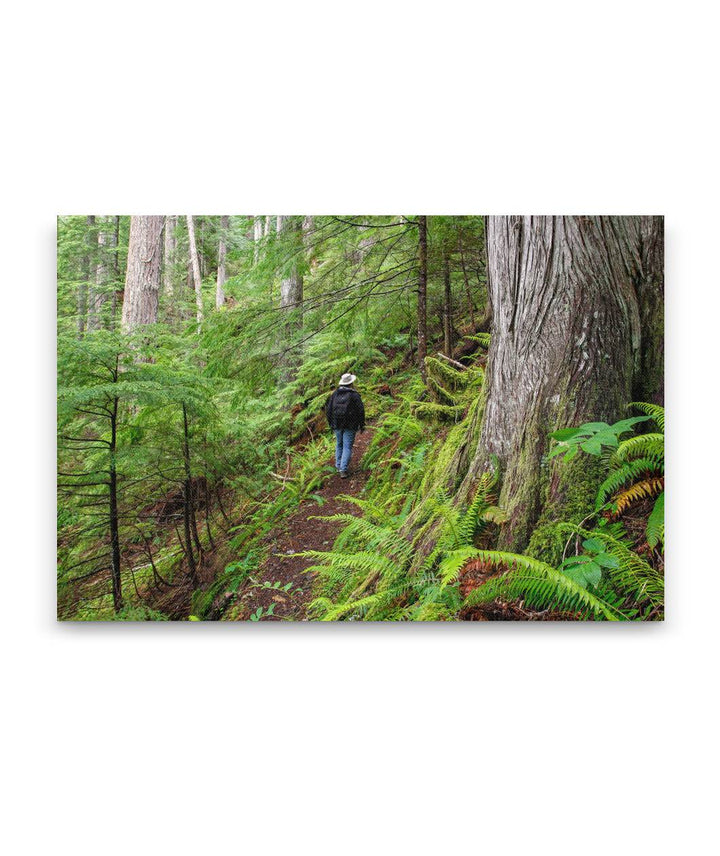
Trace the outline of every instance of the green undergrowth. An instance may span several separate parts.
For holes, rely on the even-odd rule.
[[[467,473],[462,452],[477,445],[484,404],[484,374],[480,366],[459,370],[435,358],[427,358],[428,386],[410,372],[396,371],[388,394],[380,368],[362,391],[375,431],[361,465],[371,472],[362,495],[343,497],[361,512],[324,516],[318,491],[331,468],[333,439],[327,431],[288,452],[285,471],[274,473],[275,488],[249,506],[231,532],[230,553],[236,556],[208,589],[195,595],[192,614],[200,618],[238,618],[238,593],[259,583],[271,533],[278,531],[303,501],[317,500],[316,517],[344,525],[330,550],[307,550],[300,554],[308,559],[313,589],[307,617],[317,620],[391,620],[432,621],[482,617],[484,609],[512,604],[532,615],[590,620],[634,620],[659,618],[663,613],[663,578],[654,555],[641,554],[616,515],[620,498],[637,485],[634,479],[660,474],[662,463],[662,427],[643,435],[635,433],[634,423],[593,429],[603,442],[553,464],[558,470],[566,516],[541,518],[525,555],[493,549],[507,516],[497,505],[500,465],[494,458],[458,501],[458,486]],[[589,489],[582,474],[591,468],[594,486],[603,472],[594,515],[581,517],[580,510],[587,510]],[[648,522],[648,544],[658,546],[663,534],[661,516]],[[583,441],[565,428],[556,443],[580,446]],[[475,583],[462,585],[468,567],[479,572]],[[315,413],[323,402],[319,392],[312,407]],[[218,598],[227,600],[218,616]],[[559,457],[555,445],[548,458]],[[567,516],[576,504],[579,513]],[[661,423],[660,412],[650,416]],[[254,620],[271,616],[261,613]]]
[[[495,503],[499,468],[496,460],[477,480],[466,503],[456,502],[455,493],[462,470],[457,468],[458,455],[471,436],[475,439],[484,401],[481,371],[461,381],[437,360],[428,360],[428,374],[444,387],[441,393],[428,384],[436,407],[456,408],[462,415],[449,429],[445,423],[448,413],[428,420],[428,411],[417,404],[424,391],[417,383],[402,396],[398,407],[381,419],[364,460],[372,471],[363,498],[347,497],[362,510],[362,516],[343,514],[325,518],[346,524],[330,550],[302,552],[314,563],[307,570],[317,575],[309,616],[322,620],[448,620],[477,616],[487,604],[515,604],[535,615],[590,620],[643,620],[663,617],[663,575],[654,557],[641,554],[615,515],[619,499],[633,478],[659,472],[661,465],[661,435],[654,433],[619,439],[638,419],[619,423],[615,440],[610,425],[597,454],[593,445],[587,459],[559,463],[566,509],[579,508],[577,517],[540,521],[526,555],[490,549],[507,517]],[[588,508],[588,487],[581,474],[591,468],[595,486],[599,468],[607,474],[597,495],[596,514],[581,518],[579,510]],[[663,536],[661,514],[654,512],[648,524],[648,546],[655,547]],[[461,596],[461,576],[470,563],[482,573],[482,580]],[[431,532],[431,550],[423,549]],[[654,469],[647,463],[653,452]],[[658,409],[652,418],[662,420]]]
[[[346,524],[330,551],[307,551],[303,554],[314,561],[307,571],[317,574],[310,616],[323,620],[452,620],[462,607],[457,576],[474,549],[473,542],[502,521],[502,511],[495,506],[496,470],[484,474],[478,481],[471,500],[465,507],[454,502],[455,479],[448,476],[453,462],[475,423],[482,400],[483,371],[479,366],[460,371],[431,356],[426,361],[429,386],[417,379],[404,390],[397,407],[380,419],[363,464],[372,471],[362,498],[347,497],[362,510],[362,516],[347,514],[325,518]],[[432,527],[437,530],[434,547],[425,555],[417,547]]]

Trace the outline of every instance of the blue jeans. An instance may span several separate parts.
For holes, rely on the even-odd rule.
[[[356,431],[349,429],[335,429],[334,432],[336,439],[336,469],[341,472],[347,472],[351,457],[353,443]]]

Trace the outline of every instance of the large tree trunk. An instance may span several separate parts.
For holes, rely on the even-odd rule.
[[[202,324],[203,318],[202,283],[193,216],[187,214],[187,221],[189,244],[189,252],[196,302],[196,316],[198,327]]]
[[[156,323],[158,314],[158,301],[161,267],[161,237],[164,220],[164,216],[131,216],[128,256],[122,312],[122,328],[126,333],[139,326]]]
[[[427,216],[419,216],[418,221],[418,252],[419,260],[418,283],[417,318],[417,337],[418,341],[417,356],[419,370],[424,382],[427,380],[426,373],[425,359],[427,355]]]
[[[501,534],[500,547],[518,551],[526,548],[535,525],[563,518],[581,518],[592,506],[600,470],[597,459],[582,455],[569,464],[543,463],[549,446],[548,432],[589,421],[614,421],[628,415],[626,405],[638,394],[657,400],[662,394],[662,356],[656,347],[662,336],[663,222],[661,217],[491,217],[487,221],[488,270],[493,329],[487,376],[487,397],[479,445],[459,494],[468,495],[476,476],[488,463],[491,454],[497,455],[503,474],[500,502],[510,517]]]
[[[229,216],[223,215],[221,219],[220,233],[218,247],[218,261],[216,291],[216,308],[221,308],[225,302],[225,298],[224,285],[226,281],[226,237],[229,227]]]

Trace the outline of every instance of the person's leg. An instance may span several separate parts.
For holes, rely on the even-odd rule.
[[[343,431],[340,429],[335,429],[334,432],[336,440],[336,449],[335,462],[336,470],[340,471],[341,467],[341,463],[343,450]]]
[[[342,431],[343,437],[343,446],[340,467],[341,472],[347,472],[349,467],[354,439],[356,433],[354,430],[346,429]]]

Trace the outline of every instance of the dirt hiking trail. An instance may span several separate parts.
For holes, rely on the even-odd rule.
[[[266,620],[308,620],[307,605],[312,599],[313,575],[304,573],[305,569],[317,563],[315,559],[291,554],[306,550],[330,550],[335,539],[345,524],[311,518],[346,513],[360,516],[362,512],[355,504],[338,498],[343,495],[361,496],[371,471],[361,468],[363,457],[371,440],[374,431],[370,428],[357,435],[354,443],[349,478],[343,479],[336,473],[329,474],[315,494],[324,500],[322,505],[313,499],[306,499],[288,519],[278,522],[278,527],[265,539],[269,549],[268,557],[260,569],[258,577],[260,582],[280,583],[280,587],[292,582],[291,594],[275,589],[255,588],[250,603],[253,609],[262,606],[264,611],[275,603],[274,613]],[[334,450],[330,462],[334,467]]]

